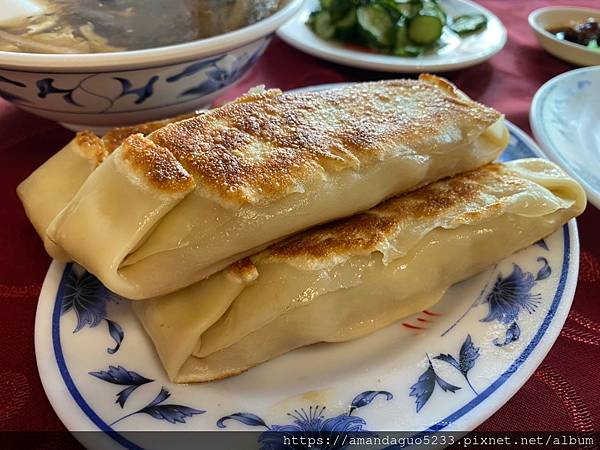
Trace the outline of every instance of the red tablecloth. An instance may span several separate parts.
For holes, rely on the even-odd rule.
[[[0,248],[0,430],[56,431],[65,429],[47,401],[38,376],[35,362],[33,332],[35,311],[39,290],[50,261],[27,219],[15,194],[16,185],[69,140],[73,134],[55,124],[21,111],[6,102],[0,103]],[[479,429],[487,431],[523,430],[528,431],[553,430],[600,431],[600,243],[596,234],[600,228],[600,212],[591,205],[579,220],[581,246],[581,264],[578,287],[572,310],[559,339],[537,372],[512,399]],[[505,49],[486,63],[446,75],[471,96],[505,113],[510,120],[529,132],[528,112],[532,96],[545,81],[573,67],[554,58],[539,48],[527,23],[527,16],[533,9],[553,3],[548,1],[482,0],[482,4],[497,14],[508,28],[509,36]],[[275,39],[260,62],[242,82],[223,98],[230,98],[252,86],[259,84],[286,89],[322,83],[383,78],[391,75],[357,70],[328,63],[308,56]],[[39,448],[79,448],[74,440],[66,433],[47,441],[39,441]],[[598,7],[598,0],[565,1],[561,4]]]

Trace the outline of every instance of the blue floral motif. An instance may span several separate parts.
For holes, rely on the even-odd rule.
[[[517,341],[520,337],[520,328],[515,320],[508,328],[505,335],[504,339],[502,340],[495,338],[493,342],[495,346],[500,347],[506,346],[513,342]]]
[[[532,295],[531,291],[535,283],[535,279],[532,273],[523,271],[519,265],[513,263],[513,270],[511,274],[505,277],[499,274],[496,282],[485,300],[489,305],[489,314],[480,321],[485,322],[498,321],[504,324],[510,324],[518,318],[519,312],[523,309],[531,313],[534,311],[539,303],[539,295]]]
[[[293,423],[282,425],[269,425],[261,418],[254,414],[246,412],[239,412],[223,417],[217,421],[217,428],[226,428],[225,421],[230,420],[235,420],[246,425],[263,427],[267,430],[261,434],[258,440],[261,450],[284,450],[292,447],[285,445],[282,436],[302,436],[320,439],[324,444],[318,448],[330,450],[341,450],[347,447],[344,440],[339,443],[339,434],[346,435],[359,432],[362,436],[375,434],[365,430],[366,422],[363,418],[351,415],[358,409],[368,405],[378,396],[382,396],[389,401],[394,397],[389,391],[365,391],[356,396],[352,401],[348,412],[332,417],[326,418],[324,414],[326,408],[322,406],[310,406],[308,411],[304,408],[287,414],[293,419]],[[293,446],[299,449],[304,447]]]
[[[520,311],[524,310],[531,314],[535,311],[540,302],[541,294],[532,294],[531,291],[536,282],[546,279],[551,275],[551,269],[546,258],[538,256],[537,261],[543,264],[535,277],[532,273],[523,271],[519,265],[513,263],[513,270],[510,275],[503,277],[500,273],[492,289],[485,299],[489,306],[489,313],[480,321],[485,322],[497,321],[503,324],[508,325],[504,339],[495,339],[494,344],[499,347],[505,346],[519,339],[520,335],[520,329],[517,323]]]
[[[536,245],[542,248],[547,251],[549,251],[549,248],[545,240],[543,239],[541,239],[534,243],[536,244],[533,245]]]
[[[428,366],[424,373],[422,373],[417,382],[411,387],[409,396],[415,397],[416,407],[417,414],[431,397],[435,389],[436,384],[445,392],[449,391],[453,393],[462,388],[453,385],[445,381],[437,374],[429,356],[427,354]],[[474,366],[476,361],[480,356],[480,348],[474,345],[469,333],[463,343],[459,352],[458,360],[453,356],[449,354],[439,354],[433,358],[449,364],[456,369],[462,374],[471,390],[477,395],[479,394],[474,388],[468,377],[468,373]]]
[[[137,388],[154,380],[146,378],[136,372],[127,370],[121,366],[116,367],[111,365],[107,371],[88,372],[90,375],[110,383],[127,387],[116,394],[117,398],[116,402],[123,408],[128,398]]]
[[[453,385],[447,382],[437,375],[428,354],[427,354],[428,365],[427,369],[421,375],[416,383],[410,387],[410,391],[409,396],[415,397],[416,407],[416,412],[418,413],[430,398],[434,391],[436,384],[445,392],[449,391],[453,393],[462,388]]]
[[[13,102],[18,101],[16,102],[31,103],[30,101],[16,94],[11,93],[3,90],[0,90],[0,97],[1,97],[8,101]]]
[[[77,317],[77,324],[73,332],[77,333],[86,326],[93,328],[99,325],[102,321],[106,321],[110,335],[114,340],[116,344],[114,348],[108,348],[106,352],[113,354],[118,351],[124,338],[124,333],[120,325],[113,321],[108,319],[106,310],[108,301],[116,301],[116,295],[106,289],[96,277],[83,270],[74,269],[69,272],[69,277],[64,286],[61,308],[61,315],[74,310]]]
[[[148,110],[149,98],[164,103],[168,98],[156,99],[155,92],[160,82],[173,83],[172,87],[164,92],[166,96],[180,98],[176,101],[170,100],[170,105],[178,105],[216,92],[232,84],[244,75],[261,55],[270,40],[270,36],[245,47],[199,60],[177,64],[172,67],[157,67],[111,74],[102,72],[82,73],[77,79],[49,74],[41,74],[39,79],[24,83],[13,77],[9,71],[6,75],[0,75],[0,97],[16,103],[29,104],[43,104],[45,110],[59,112],[74,112],[85,108],[96,113],[128,111],[131,106],[117,100],[127,96],[137,105],[143,105]],[[38,99],[33,101],[28,94],[32,87]]]
[[[577,83],[577,88],[578,90],[582,90],[586,88],[591,86],[592,84],[590,80],[579,80]]]
[[[115,100],[124,96],[129,95],[136,95],[137,97],[134,103],[137,104],[141,104],[153,95],[154,89],[154,85],[160,76],[154,75],[143,86],[136,88],[133,87],[131,82],[127,79],[119,77],[115,77],[113,78],[121,83],[122,91],[116,98]]]
[[[25,88],[26,86],[25,84],[19,81],[12,80],[3,76],[0,75],[0,82],[10,84],[19,87]]]
[[[50,78],[46,78],[37,81],[36,85],[38,89],[38,97],[43,98],[50,94],[63,94],[62,97],[64,101],[72,105],[80,107],[82,106],[73,99],[73,95],[74,91],[79,88],[79,84],[75,87],[70,89],[58,88],[53,85],[54,79]]]
[[[188,89],[179,94],[179,98],[180,97],[191,95],[206,95],[216,91],[227,85],[226,84],[225,81],[227,73],[220,69],[215,69],[207,73],[207,79],[198,85]]]
[[[124,332],[120,325],[109,319],[105,319],[107,323],[110,336],[112,337],[115,342],[115,346],[112,348],[107,348],[107,352],[110,354],[116,353],[120,348],[122,342],[124,338]]]
[[[166,78],[167,83],[172,83],[178,81],[183,78],[194,75],[200,72],[209,67],[214,65],[226,57],[224,56],[220,56],[215,58],[211,58],[199,61],[188,66],[183,70],[175,75]]]
[[[351,403],[349,414],[352,414],[355,410],[363,407],[368,405],[378,396],[385,396],[387,401],[393,399],[393,395],[386,391],[379,391],[369,390],[361,393],[356,396]]]
[[[0,97],[1,97],[8,101],[14,102],[31,103],[30,101],[20,96],[20,95],[3,90],[0,90]],[[27,88],[26,84],[22,83],[22,82],[10,79],[1,75],[0,76],[0,83],[4,83],[9,84],[16,87],[23,88]]]
[[[499,157],[498,161],[504,162],[524,158],[535,157],[539,156],[533,152],[531,148],[526,142],[516,135],[511,133],[508,147]]]
[[[127,418],[137,414],[146,414],[158,420],[164,420],[172,424],[181,423],[186,423],[186,419],[191,418],[192,416],[205,413],[206,411],[175,404],[161,404],[170,397],[171,393],[162,386],[161,390],[154,400],[147,405],[145,407],[124,416],[111,423],[110,426],[113,426],[117,423]]]
[[[470,311],[481,304],[485,301],[484,295],[487,291],[490,284],[492,282],[493,276],[497,267],[497,264],[493,264],[495,265],[490,269],[490,275],[483,287],[469,308],[449,327],[442,333],[441,332],[441,337],[443,337],[455,328]]]
[[[441,335],[442,337],[449,333],[472,309],[484,303],[490,304],[490,310],[487,316],[480,321],[487,322],[499,319],[501,323],[509,324],[511,314],[504,314],[498,306],[507,308],[511,308],[511,313],[517,316],[521,308],[525,309],[532,313],[539,303],[539,295],[530,295],[529,292],[533,286],[533,282],[540,281],[548,278],[552,272],[551,268],[546,258],[538,256],[537,261],[542,264],[542,268],[538,272],[534,280],[532,274],[523,272],[521,268],[517,266],[518,271],[505,279],[500,275],[495,283],[491,292],[486,295],[488,288],[492,281],[497,265],[494,265],[490,271],[490,277],[476,298],[468,309],[448,328]],[[525,296],[516,296],[521,301],[515,303],[514,292],[511,293],[515,278],[524,278],[524,282],[520,284],[521,288],[527,291]],[[516,325],[511,331],[513,340],[509,340],[505,339],[506,342],[512,342],[520,337],[520,331]],[[543,238],[534,244],[548,251],[548,246]],[[511,297],[506,301],[502,300],[504,296]],[[527,284],[532,284],[528,291]],[[526,305],[521,305],[522,301]],[[512,276],[513,280],[509,280]]]
[[[184,76],[190,75],[206,68],[211,67],[206,73],[206,80],[195,86],[187,89],[180,93],[179,97],[191,95],[207,95],[232,84],[240,78],[256,61],[260,56],[262,52],[262,48],[254,53],[251,57],[242,64],[229,71],[223,69],[217,66],[218,59],[210,62],[200,62],[188,67],[182,73],[169,78],[172,80],[177,80]]]
[[[100,322],[106,318],[106,304],[110,299],[110,293],[96,277],[87,272],[78,275],[74,269],[70,274],[68,280],[65,285],[61,310],[62,315],[74,308],[77,315],[77,325],[74,332],[79,332],[84,326],[96,327]]]
[[[270,428],[260,417],[252,413],[243,412],[239,412],[223,417],[217,421],[217,428],[226,428],[225,421],[230,419],[235,420],[247,425],[252,426],[261,426],[266,428]]]
[[[479,395],[472,385],[468,377],[468,373],[474,366],[476,361],[480,355],[480,348],[475,346],[472,341],[470,334],[468,334],[460,349],[458,362],[451,354],[440,354],[433,359],[435,359],[443,361],[451,365],[459,371],[464,377],[468,385],[475,394]]]
[[[501,338],[496,338],[491,342],[498,347],[503,347],[520,339],[521,331],[517,321],[522,309],[532,314],[539,305],[541,300],[541,294],[531,294],[536,282],[544,280],[551,276],[552,270],[546,258],[540,256],[535,260],[542,265],[535,276],[531,272],[526,272],[518,265],[513,263],[513,270],[507,277],[499,273],[493,285],[490,289],[497,266],[492,267],[489,278],[472,304],[452,325],[441,334],[442,338],[453,329],[474,307],[487,303],[489,308],[487,315],[479,321],[484,322],[496,321],[506,326],[505,335]],[[474,367],[477,360],[480,356],[480,348],[475,346],[469,333],[459,351],[458,359],[452,355],[440,353],[434,359],[445,362],[459,371],[474,394],[478,395],[468,376],[469,371]],[[411,387],[409,396],[415,396],[417,412],[425,405],[430,398],[437,384],[445,391],[455,392],[459,387],[453,386],[441,379],[437,374],[428,356],[428,367],[415,384]],[[534,244],[548,252],[549,247],[543,238]]]
[[[540,281],[549,278],[551,274],[551,268],[548,263],[547,259],[543,257],[538,257],[536,262],[542,263],[542,267],[538,272],[536,276],[536,281]]]

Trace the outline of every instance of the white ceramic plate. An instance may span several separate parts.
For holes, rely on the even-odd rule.
[[[215,382],[193,385],[170,384],[150,342],[125,301],[115,302],[97,279],[76,265],[52,262],[41,292],[36,316],[35,341],[37,364],[44,388],[58,416],[70,431],[96,430],[104,433],[76,434],[89,448],[161,448],[160,435],[123,434],[135,430],[243,430],[266,431],[282,424],[304,432],[334,424],[337,430],[408,430],[413,431],[472,430],[502,406],[522,385],[541,362],[556,339],[569,311],[577,280],[579,249],[575,220],[544,240],[502,261],[478,275],[452,287],[438,305],[362,339],[346,343],[320,344],[297,350],[231,378]],[[511,140],[503,160],[537,155],[536,145],[522,132],[510,124]]]
[[[560,165],[583,185],[591,203],[600,209],[600,65],[571,71],[558,76],[550,80],[539,89],[534,97],[530,113],[530,121],[534,135],[547,157]]]
[[[278,36],[291,45],[314,56],[337,63],[365,69],[392,72],[442,72],[472,66],[487,60],[502,49],[506,41],[506,30],[498,18],[486,9],[469,0],[446,0],[441,3],[449,17],[465,14],[485,14],[488,19],[487,28],[481,32],[462,38],[452,33],[444,34],[446,45],[433,53],[414,58],[402,57],[373,53],[352,49],[342,43],[324,40],[315,35],[305,24],[311,12],[317,9],[319,0],[306,0],[299,12],[277,31]]]

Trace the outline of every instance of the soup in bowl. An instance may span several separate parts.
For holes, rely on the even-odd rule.
[[[273,32],[298,10],[303,0],[102,0],[59,0],[48,2],[29,0],[32,11],[3,20],[0,12],[0,95],[25,110],[59,122],[71,129],[110,127],[142,122],[185,113],[208,105],[214,98],[241,78],[256,62],[270,41]]]

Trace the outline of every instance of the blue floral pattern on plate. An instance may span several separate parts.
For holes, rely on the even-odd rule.
[[[74,266],[70,272],[64,284],[61,302],[61,315],[74,310],[77,316],[77,325],[73,333],[76,333],[87,326],[91,328],[97,327],[102,321],[107,321],[109,333],[116,343],[115,348],[108,348],[107,352],[112,355],[118,351],[124,339],[124,333],[120,325],[111,320],[107,319],[107,302],[115,301],[118,297],[103,286],[101,282],[93,275],[78,266]],[[169,392],[163,386],[158,395],[145,407],[124,416],[114,421],[111,426],[127,418],[137,414],[146,414],[158,420],[164,420],[170,423],[185,423],[186,419],[194,415],[206,412],[190,407],[174,404],[163,404],[163,402],[171,396]],[[134,371],[128,370],[121,366],[114,366],[110,365],[107,371],[92,371],[88,374],[109,383],[127,387],[116,394],[117,398],[115,402],[123,409],[129,397],[134,391],[143,385],[155,381],[145,377]]]
[[[479,395],[471,383],[468,377],[468,373],[474,366],[476,361],[480,355],[480,349],[473,344],[471,336],[468,334],[459,351],[459,356],[458,360],[449,354],[440,354],[434,358],[443,361],[449,364],[459,371],[463,376],[469,387],[475,395]]]
[[[253,413],[239,412],[220,418],[216,424],[218,428],[226,428],[226,421],[234,420],[253,427],[261,427],[267,429],[259,437],[260,450],[283,450],[291,448],[284,443],[283,436],[298,437],[306,437],[324,442],[325,446],[319,447],[331,450],[341,450],[348,447],[346,440],[339,441],[340,434],[347,434],[375,435],[365,430],[366,422],[363,418],[353,415],[358,409],[368,405],[376,398],[382,396],[388,401],[394,398],[392,393],[385,391],[366,391],[357,395],[352,401],[348,412],[326,418],[324,414],[326,406],[310,406],[307,411],[305,407],[286,414],[293,419],[291,424],[279,425],[269,425],[261,418]]]
[[[416,410],[418,413],[429,400],[437,384],[444,392],[449,392],[453,393],[462,388],[453,385],[441,378],[436,372],[432,364],[431,359],[427,355],[428,367],[421,375],[416,383],[411,386],[409,396],[414,396],[416,403]]]
[[[117,323],[107,318],[106,308],[108,302],[114,301],[118,301],[118,297],[103,286],[101,282],[93,275],[80,268],[76,268],[70,272],[68,280],[65,284],[64,293],[61,305],[61,315],[74,310],[77,316],[77,325],[73,332],[76,333],[86,326],[93,328],[98,326],[102,321],[106,321],[109,333],[115,342],[115,347],[106,349],[109,354],[113,354],[118,351],[124,338],[124,332],[121,326]]]
[[[125,386],[127,387],[116,394],[117,398],[116,402],[123,408],[128,398],[136,389],[145,384],[153,382],[154,380],[149,379],[133,371],[129,371],[121,366],[116,367],[111,365],[107,371],[97,371],[89,372],[90,375],[115,385]]]
[[[508,326],[505,339],[501,342],[497,339],[493,342],[497,346],[503,346],[515,341],[520,337],[520,330],[517,321],[520,311],[524,310],[531,314],[535,311],[540,302],[541,294],[531,294],[532,289],[537,281],[543,280],[549,277],[551,273],[551,269],[545,258],[539,256],[538,261],[543,262],[543,266],[535,278],[531,272],[524,272],[519,265],[513,263],[513,270],[510,275],[504,277],[499,274],[497,280],[485,301],[489,306],[489,314],[480,321],[485,322],[497,321]]]
[[[163,387],[162,386],[160,391],[154,399],[144,407],[120,418],[111,423],[110,426],[113,426],[119,422],[132,416],[139,414],[146,414],[157,420],[163,420],[171,424],[186,423],[187,419],[195,415],[203,414],[207,411],[200,410],[186,406],[175,404],[163,404],[171,395],[170,392]]]
[[[517,322],[520,311],[524,310],[532,314],[540,303],[540,294],[531,294],[532,289],[537,281],[541,281],[550,277],[552,271],[547,259],[541,256],[536,260],[543,265],[538,271],[536,276],[529,272],[524,272],[518,264],[513,264],[513,271],[507,276],[498,275],[497,279],[490,291],[488,290],[492,277],[490,277],[472,304],[441,336],[445,336],[449,332],[474,308],[482,304],[489,304],[489,313],[479,321],[486,322],[497,321],[508,326],[506,337],[503,342],[496,339],[494,342],[496,346],[505,346],[519,338],[520,332]],[[534,244],[544,250],[550,251],[546,243],[543,239]],[[493,274],[497,268],[497,264],[492,267],[491,273]]]

